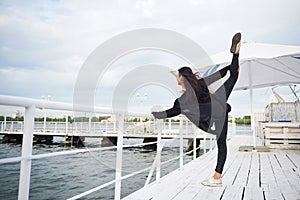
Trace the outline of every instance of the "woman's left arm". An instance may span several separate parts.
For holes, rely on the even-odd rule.
[[[181,112],[179,101],[177,98],[174,103],[173,107],[167,110],[158,112],[152,112],[152,114],[153,114],[155,118],[160,119],[168,118],[176,116],[182,113]]]

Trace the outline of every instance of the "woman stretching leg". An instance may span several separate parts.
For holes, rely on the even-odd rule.
[[[224,122],[223,128],[220,135],[217,140],[218,153],[217,164],[215,169],[215,173],[213,177],[201,183],[204,185],[209,186],[222,186],[221,177],[224,165],[226,160],[227,154],[227,144],[226,144],[228,125],[228,116],[226,116]],[[233,57],[232,62],[230,66],[230,76],[228,80],[224,83],[225,90],[227,99],[228,99],[238,78],[239,72],[238,58],[238,54],[234,54]]]
[[[222,186],[221,177],[227,154],[227,147],[226,143],[228,123],[228,112],[230,112],[231,108],[227,101],[238,78],[239,70],[238,58],[240,46],[241,34],[237,32],[232,39],[232,45],[230,50],[233,55],[231,65],[227,66],[219,71],[207,77],[200,78],[192,72],[191,68],[187,67],[183,67],[178,70],[177,82],[182,88],[183,93],[180,97],[176,99],[172,108],[161,112],[152,112],[155,118],[161,119],[175,116],[183,113],[192,122],[201,129],[209,133],[217,135],[218,157],[214,176],[201,183],[207,186]],[[215,93],[211,94],[208,89],[207,86],[225,76],[229,70],[230,76],[225,82]]]

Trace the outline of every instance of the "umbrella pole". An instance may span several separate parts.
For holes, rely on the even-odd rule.
[[[249,67],[248,75],[249,77],[249,84],[250,100],[251,117],[251,132],[253,136],[253,150],[255,150],[256,146],[256,135],[255,131],[254,116],[253,94],[252,77],[250,65],[251,64],[250,62],[252,61],[248,61],[248,63],[247,63]]]
[[[253,137],[253,149],[257,148],[256,147],[256,137],[255,128],[254,115],[253,96],[253,89],[251,84],[250,89],[250,100],[251,116],[251,130]]]
[[[253,91],[252,78],[250,65],[250,61],[247,62],[249,63],[247,63],[249,67],[248,67],[249,85],[250,104],[251,114],[251,132],[253,136],[253,148],[251,145],[250,147],[248,146],[240,147],[239,150],[242,151],[251,151],[251,150],[255,152],[259,151],[260,152],[268,152],[270,151],[268,147],[261,146],[257,146],[256,135],[254,111]]]

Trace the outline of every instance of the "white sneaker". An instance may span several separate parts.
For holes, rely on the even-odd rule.
[[[215,187],[222,187],[222,182],[221,178],[219,179],[215,179],[212,177],[208,179],[202,182],[202,183],[204,186]]]

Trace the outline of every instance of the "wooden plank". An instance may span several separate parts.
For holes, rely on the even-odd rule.
[[[278,149],[289,149],[291,150],[300,149],[300,145],[298,140],[296,144],[294,141],[282,140],[265,140],[265,145],[269,147],[269,148]]]
[[[294,153],[300,156],[300,151],[294,151]]]
[[[300,171],[300,151],[292,150],[284,150],[285,153],[289,160],[291,160],[291,162],[295,165],[295,169],[299,171]]]
[[[192,199],[196,196],[199,191],[199,190],[203,189],[204,186],[201,183],[202,179],[199,179],[198,183],[197,181],[193,181],[187,186],[189,187],[187,187],[181,191],[180,192],[180,193],[175,194],[175,195],[172,199],[172,200],[187,199]]]
[[[192,199],[195,200],[203,200],[203,199],[207,200],[211,200],[220,199],[225,189],[224,185],[223,187],[204,187],[203,190],[202,190]],[[188,198],[180,198],[183,200],[190,199]]]
[[[263,188],[264,194],[266,200],[284,200],[283,196],[280,191],[280,189],[276,186],[272,187],[268,186],[268,187]]]
[[[248,178],[248,182],[246,184],[247,186],[252,188],[256,188],[260,187],[260,175],[259,156],[259,152],[252,152],[251,166],[250,169]]]
[[[224,174],[222,178],[222,181],[224,185],[232,185],[240,169],[244,159],[245,154],[243,153],[238,153],[235,158],[234,161],[230,167],[224,171]]]
[[[240,152],[241,154],[245,154],[245,156],[239,171],[238,172],[237,176],[236,174],[236,178],[233,182],[233,185],[239,186],[245,186],[247,182],[250,168],[251,166],[251,158],[252,152]]]
[[[158,192],[160,192],[164,190],[162,189],[169,185],[174,185],[174,182],[176,182],[180,183],[181,180],[180,179],[181,177],[186,176],[186,178],[189,178],[189,175],[185,173],[187,172],[184,170],[180,170],[178,169],[161,178],[160,183],[156,183],[155,181],[145,187],[144,187],[137,191],[124,198],[124,199],[128,200],[129,199],[152,199],[153,196]],[[189,163],[184,167],[186,168],[192,164],[193,163]]]
[[[161,187],[155,193],[151,193],[153,194],[152,198],[153,200],[158,199],[171,199],[173,198],[179,193],[186,188],[187,188],[191,181],[195,179],[198,180],[202,180],[207,174],[212,173],[213,168],[211,167],[210,167],[215,156],[215,151],[213,151],[204,159],[199,159],[193,162],[192,164],[184,166],[184,169],[180,170],[180,174],[178,173],[173,173],[171,177],[170,175],[161,181]]]
[[[273,188],[277,187],[276,179],[271,166],[268,156],[270,153],[263,152],[265,153],[259,153],[260,161],[260,185],[263,189],[267,189],[265,191],[269,190],[269,188]]]
[[[300,134],[300,128],[288,128],[288,133],[295,134]]]
[[[276,181],[278,187],[283,195],[284,199],[295,199],[300,198],[300,196],[291,186],[287,178],[283,172],[283,171],[275,156],[277,154],[273,153],[268,155],[271,165]]]
[[[175,194],[174,195],[172,198],[173,200],[188,199],[192,199],[196,196],[198,192],[202,190],[202,189],[206,187],[202,185],[201,182],[207,178],[208,178],[208,173],[210,176],[213,172],[214,171],[212,167],[208,168],[206,169],[208,170],[203,171],[202,175],[200,175],[191,180],[187,187]],[[166,198],[162,198],[160,199],[164,199]]]
[[[298,173],[299,178],[300,176],[300,156],[296,154],[294,154],[295,150],[283,150],[281,151],[280,151],[282,158],[283,156],[282,160],[284,161],[284,165],[288,165],[289,168],[296,173]]]
[[[264,200],[263,192],[262,188],[258,187],[247,187],[249,186],[245,187],[244,196],[243,200]]]
[[[284,122],[268,122],[270,123],[265,123],[265,127],[293,127],[298,128],[300,127],[300,123]]]
[[[154,184],[156,185],[148,186],[147,185],[147,189],[143,188],[123,198],[122,200],[151,200],[156,190],[157,191],[158,191],[161,185],[159,184]]]
[[[268,157],[269,154],[274,154],[272,153],[265,153],[265,152],[259,154],[260,162],[260,180],[261,188],[263,189],[265,197],[266,200],[283,200],[283,197],[280,190],[277,185],[276,179],[272,169],[271,164]]]
[[[173,199],[177,196],[182,193],[183,190],[187,188],[191,190],[190,192],[192,192],[189,194],[192,194],[194,190],[198,191],[197,185],[200,188],[202,188],[201,181],[208,175],[206,174],[210,174],[213,172],[213,168],[211,167],[211,163],[207,162],[207,166],[202,164],[203,168],[193,169],[187,169],[184,171],[190,175],[188,177],[184,176],[180,177],[178,181],[178,179],[173,181],[169,184],[165,185],[165,188],[161,188],[162,190],[155,194],[152,199],[154,200],[167,199]],[[191,182],[195,182],[197,183],[193,186],[195,187],[189,187],[191,186]],[[184,193],[185,196],[189,195],[187,194],[189,193]],[[198,182],[196,181],[194,180],[198,180]],[[197,172],[199,173],[194,173]]]
[[[276,154],[279,164],[280,164],[283,171],[283,172],[288,180],[288,181],[293,189],[298,192],[299,195],[300,193],[300,178],[298,173],[298,169],[296,172],[295,167],[295,166],[287,157],[285,152],[281,151],[279,152],[276,153]]]
[[[176,176],[182,177],[184,175],[185,171],[181,170],[182,171],[175,170],[177,171],[172,172],[172,174],[167,175],[161,179],[160,183],[158,183],[154,182],[145,187],[144,187],[137,191],[131,194],[124,198],[122,199],[127,200],[132,200],[147,199],[151,199],[159,192],[163,192],[164,188],[169,185],[174,185],[174,177],[171,175],[176,174]],[[178,182],[179,184],[181,180],[179,179],[175,181],[180,181]]]
[[[216,165],[213,165],[211,169],[212,169],[211,173],[207,173],[205,177],[201,179],[201,178],[195,179],[197,180],[192,180],[188,187],[185,188],[173,198],[177,200],[182,199],[189,199],[198,198],[199,195],[204,196],[202,195],[206,195],[207,189],[210,188],[209,190],[213,190],[211,189],[218,191],[223,189],[206,187],[201,184],[201,182],[208,178],[212,176],[214,172],[214,166]],[[227,170],[232,164],[235,161],[238,154],[236,146],[229,146],[228,150],[228,154],[224,169],[224,174],[225,174]],[[211,198],[220,197],[219,195],[222,195],[218,192],[214,192],[214,195],[211,196],[210,193],[207,197],[207,198]],[[223,177],[222,180],[227,179]],[[224,182],[223,183],[223,185],[226,185]],[[216,161],[216,156],[215,159]]]
[[[222,200],[241,200],[243,195],[244,189],[244,187],[242,186],[227,185],[223,195],[222,198]]]
[[[291,134],[293,133],[281,134],[282,133],[278,134],[280,133],[276,134],[265,134],[265,138],[268,139],[278,138],[279,139],[300,139],[300,134],[293,134],[295,133]]]

